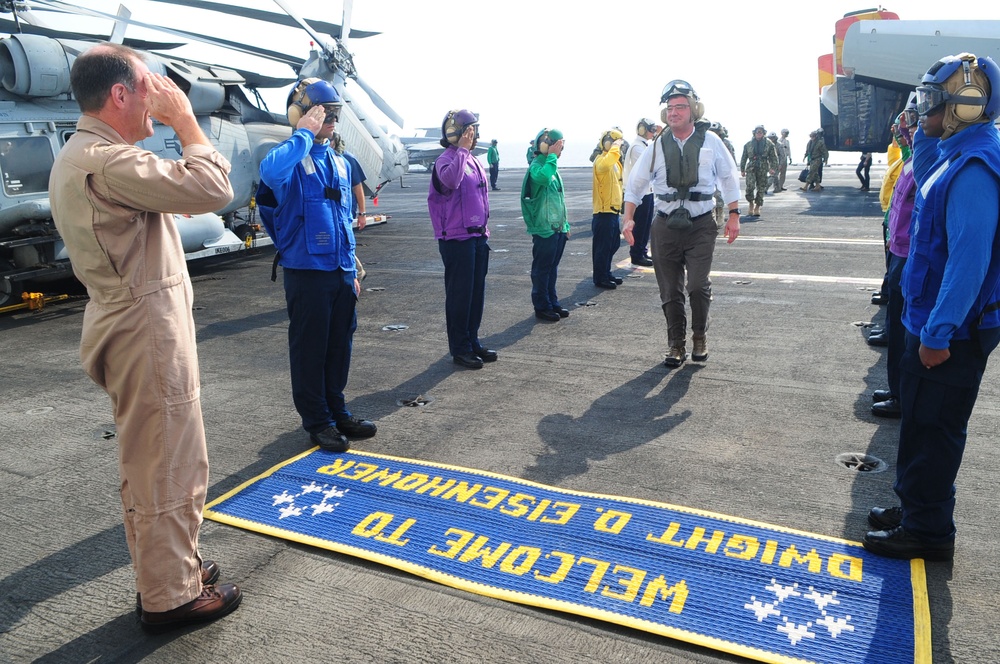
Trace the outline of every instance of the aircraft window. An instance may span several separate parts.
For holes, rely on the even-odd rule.
[[[54,159],[49,139],[41,136],[33,137],[11,138],[0,140],[0,170],[3,176],[3,188],[6,195],[13,196],[46,192],[48,188],[48,180]]]

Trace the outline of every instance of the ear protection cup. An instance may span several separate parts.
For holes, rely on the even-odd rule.
[[[961,122],[974,122],[984,116],[983,113],[986,109],[986,91],[977,85],[968,85],[959,89],[955,94],[961,97],[982,97],[984,102],[982,106],[974,104],[956,104],[952,107],[952,111]]]
[[[965,80],[964,86],[955,92],[954,96],[982,99],[982,104],[956,104],[952,106],[954,115],[959,121],[967,123],[975,122],[983,117],[987,101],[987,94],[982,88],[972,82],[972,74],[970,62],[966,60],[962,62]]]
[[[316,77],[311,77],[302,80],[293,88],[288,97],[287,102],[287,118],[289,123],[293,128],[296,127],[299,121],[312,104],[306,94],[306,89],[313,84],[323,79]]]
[[[667,123],[667,118],[668,112],[665,106],[660,111],[660,117],[661,121],[665,126]]]
[[[543,129],[542,133],[537,138],[535,144],[536,151],[543,155],[548,154],[550,146],[554,142],[550,140],[549,134],[547,129]]]
[[[459,112],[459,109],[449,110],[442,127],[442,133],[448,142],[453,145],[457,144],[462,132],[455,119],[455,115]]]
[[[655,133],[656,129],[654,124],[650,122],[647,118],[642,118],[638,123],[636,129],[636,135],[643,136],[647,133],[651,132]]]
[[[696,99],[691,102],[692,119],[696,122],[704,116],[705,112],[705,108],[703,103],[700,100]]]
[[[957,104],[953,106],[953,112],[956,118],[962,122],[968,123],[972,123],[978,120],[982,117],[985,104],[986,96],[985,92],[980,88],[976,86],[967,86],[960,89],[956,94],[970,97],[977,96],[983,99],[984,105],[964,104]]]

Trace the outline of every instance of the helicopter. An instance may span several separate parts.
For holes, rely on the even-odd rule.
[[[344,101],[337,130],[366,173],[365,195],[375,198],[383,186],[408,172],[407,151],[399,140],[380,127],[350,93],[346,80],[353,80],[385,115],[402,127],[403,119],[359,76],[346,45],[349,36],[365,38],[379,33],[350,29],[351,0],[345,0],[342,24],[300,18],[283,0],[274,0],[283,13],[256,10],[208,1],[151,0],[303,29],[315,44],[305,60],[255,46],[137,21],[123,5],[115,15],[56,0],[0,0],[0,56],[0,309],[19,302],[26,284],[68,279],[72,274],[67,253],[52,220],[48,192],[48,177],[57,152],[76,129],[80,113],[68,80],[75,57],[102,41],[121,43],[140,52],[151,71],[170,77],[187,95],[203,131],[232,165],[230,177],[235,196],[229,206],[206,215],[174,215],[188,261],[272,244],[256,218],[253,196],[259,183],[258,166],[269,150],[292,134],[285,115],[269,111],[260,90],[292,87],[298,80],[317,76],[332,83]],[[171,51],[192,41],[287,65],[293,76],[277,77],[176,56]],[[102,35],[50,27],[41,12],[113,20],[111,33]],[[180,159],[182,146],[171,128],[154,122],[154,134],[137,145],[166,158]],[[129,25],[151,29],[184,41],[155,41],[125,37]]]

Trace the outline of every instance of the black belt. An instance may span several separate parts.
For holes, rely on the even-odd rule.
[[[476,227],[466,227],[466,231],[471,234],[484,234],[486,227],[484,226],[478,226]]]

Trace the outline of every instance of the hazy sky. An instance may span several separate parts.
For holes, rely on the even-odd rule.
[[[558,127],[568,139],[563,161],[567,165],[588,165],[587,157],[604,129],[618,125],[630,139],[640,116],[658,118],[660,92],[667,81],[679,77],[691,82],[706,105],[706,117],[726,125],[737,152],[759,122],[771,130],[789,129],[794,159],[801,161],[808,132],[819,126],[817,57],[832,51],[835,22],[846,13],[869,8],[862,0],[827,0],[815,3],[789,0],[726,3],[618,1],[592,4],[578,0],[506,0],[502,2],[459,2],[439,0],[354,0],[352,26],[383,34],[349,43],[359,72],[404,118],[405,126],[391,132],[411,136],[417,127],[439,126],[448,109],[464,107],[481,114],[481,140],[499,139],[503,165],[522,166],[527,143],[542,127]],[[144,0],[123,0],[135,19],[248,42],[305,58],[310,38],[302,31],[281,27],[262,28],[251,22]],[[902,5],[885,7],[906,19],[1000,19],[1000,4],[912,0]],[[199,46],[186,51],[195,57],[278,75],[291,75],[290,68]],[[286,0],[301,16],[340,23],[342,9],[339,1]],[[82,0],[76,4],[115,13],[119,0]],[[240,0],[236,5],[280,11],[270,0]],[[355,85],[354,96],[364,104],[368,98]],[[287,90],[269,96],[269,100],[283,100]],[[130,29],[128,35],[150,36],[143,31]],[[842,161],[854,163],[856,156],[845,154]],[[96,23],[109,31],[110,21]]]

